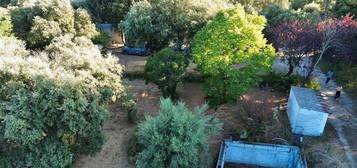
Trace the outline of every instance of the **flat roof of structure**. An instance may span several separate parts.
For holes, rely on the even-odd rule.
[[[292,86],[291,89],[298,103],[299,107],[306,109],[322,112],[325,112],[322,107],[321,103],[317,96],[317,91],[312,89],[298,87]]]

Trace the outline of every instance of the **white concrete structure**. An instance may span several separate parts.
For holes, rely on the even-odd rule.
[[[323,109],[319,100],[317,97],[317,93],[315,90],[304,88],[295,87],[291,87],[289,98],[287,114],[288,114],[289,119],[292,130],[293,133],[298,134],[314,136],[320,136],[323,132],[327,121],[328,115]]]

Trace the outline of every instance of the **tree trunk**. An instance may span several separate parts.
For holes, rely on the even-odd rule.
[[[328,14],[330,6],[330,0],[325,0],[325,11],[324,16],[325,14],[325,19],[329,18],[328,17]]]
[[[290,65],[289,66],[288,71],[286,75],[286,76],[290,76],[293,72],[294,68],[294,66]]]

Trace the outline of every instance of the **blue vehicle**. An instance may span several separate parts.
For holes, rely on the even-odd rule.
[[[123,54],[132,55],[138,55],[145,56],[149,55],[148,49],[147,51],[145,48],[132,48],[125,46],[122,48],[122,52]]]

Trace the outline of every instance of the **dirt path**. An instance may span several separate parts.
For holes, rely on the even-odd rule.
[[[325,84],[326,76],[319,70],[314,74],[319,78],[319,82],[321,86],[321,90],[320,90],[323,100],[324,104],[327,108],[328,113],[330,113],[328,121],[333,125],[337,132],[339,139],[343,145],[348,159],[350,163],[353,168],[357,166],[356,164],[357,158],[357,122],[357,106],[355,102],[351,99],[349,97],[345,92],[342,92],[341,97],[337,100],[334,99],[335,92],[335,88],[337,87],[336,83],[331,80],[326,86]]]

